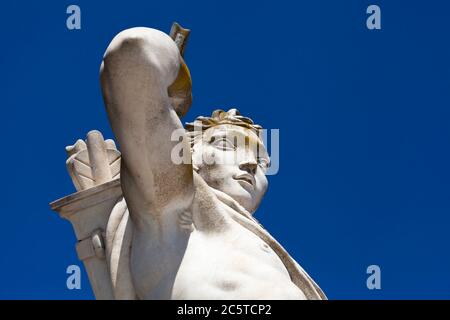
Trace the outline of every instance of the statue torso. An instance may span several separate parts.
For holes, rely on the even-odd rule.
[[[175,230],[166,237],[144,230],[136,231],[133,241],[131,265],[133,279],[138,279],[134,284],[139,297],[146,299],[305,299],[305,295],[291,280],[285,266],[276,253],[262,240],[256,235],[229,217],[228,210],[233,210],[218,200],[212,212],[194,212],[205,210],[194,206],[193,215],[201,216],[205,214],[222,216],[225,227],[219,231],[201,230],[195,229],[191,232],[181,229]]]
[[[185,256],[176,277],[172,293],[172,299],[302,299],[306,298],[296,285],[290,281],[290,277],[283,263],[273,250],[257,236],[234,221],[231,227],[222,233],[215,233],[211,234],[194,231],[190,237]]]

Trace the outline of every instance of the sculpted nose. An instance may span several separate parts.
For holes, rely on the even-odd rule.
[[[239,165],[239,168],[242,170],[252,174],[253,175],[257,174],[256,173],[256,170],[258,165],[256,161],[254,160],[244,160],[246,161],[242,161]]]

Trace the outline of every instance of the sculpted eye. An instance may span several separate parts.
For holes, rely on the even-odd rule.
[[[263,169],[267,169],[269,166],[270,165],[268,160],[265,158],[259,157],[257,160],[259,167],[260,165]]]
[[[234,144],[228,139],[224,137],[220,137],[222,138],[213,138],[213,140],[212,142],[214,146],[220,149],[225,150],[234,150],[236,149]]]

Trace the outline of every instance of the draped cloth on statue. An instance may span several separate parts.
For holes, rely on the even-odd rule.
[[[130,268],[130,261],[133,232],[133,223],[130,218],[128,209],[124,198],[122,197],[116,204],[112,211],[107,225],[106,236],[106,245],[107,261],[110,273],[115,299],[138,299],[133,285]],[[196,193],[200,193],[204,192],[209,193],[213,191],[218,200],[227,205],[231,210],[227,210],[230,214],[232,219],[256,235],[266,243],[278,256],[285,266],[290,276],[291,280],[305,295],[307,299],[314,300],[322,300],[327,299],[325,295],[318,286],[304,270],[288,253],[262,226],[254,217],[237,202],[229,196],[222,192],[209,187],[203,181],[196,184]],[[199,175],[194,174],[194,179],[202,179]]]

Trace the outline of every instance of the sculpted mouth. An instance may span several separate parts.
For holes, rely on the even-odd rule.
[[[249,174],[245,174],[237,176],[236,176],[233,178],[239,181],[243,181],[249,184],[253,187],[255,184],[255,180],[253,176]]]

